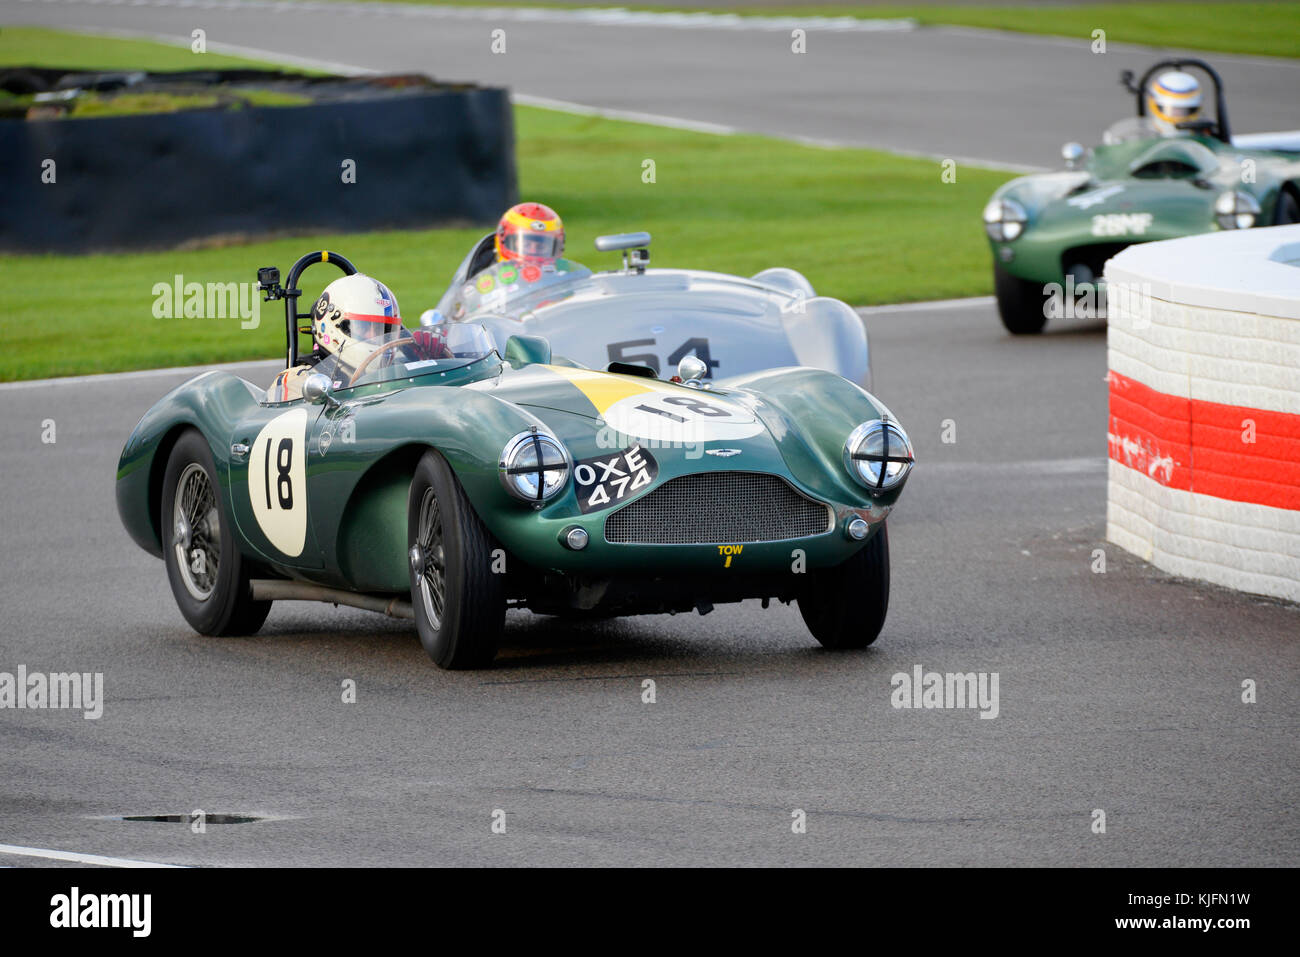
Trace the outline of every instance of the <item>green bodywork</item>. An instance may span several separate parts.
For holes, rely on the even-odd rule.
[[[995,259],[1010,275],[1035,283],[1064,283],[1071,266],[1084,263],[1100,280],[1104,261],[1126,245],[1168,239],[1218,230],[1213,205],[1220,195],[1231,188],[1253,195],[1262,209],[1255,226],[1274,225],[1282,190],[1290,190],[1300,200],[1300,157],[1293,153],[1238,148],[1208,136],[1132,140],[1090,150],[1078,169],[1020,177],[1003,185],[992,198],[1009,198],[1023,205],[1029,218],[1021,234],[1012,241],[989,241]]]
[[[709,390],[696,390],[638,376],[591,372],[551,358],[546,340],[520,337],[507,347],[508,363],[494,354],[449,372],[334,391],[338,404],[269,403],[263,391],[226,371],[207,372],[174,389],[145,414],[125,444],[117,475],[117,503],[123,523],[136,543],[157,556],[161,554],[159,519],[163,475],[171,447],[186,428],[202,432],[214,457],[225,513],[232,516],[242,553],[257,566],[284,577],[369,593],[408,592],[407,493],[417,461],[430,448],[448,461],[475,511],[512,560],[535,574],[599,578],[790,573],[793,549],[801,549],[809,569],[841,564],[865,544],[845,535],[845,525],[858,515],[878,530],[901,490],[873,494],[852,479],[842,458],[845,439],[857,425],[888,413],[869,393],[835,374],[799,366],[719,381]],[[572,473],[565,491],[539,509],[508,494],[500,478],[498,461],[508,441],[535,426],[559,437],[575,462],[620,451],[627,443],[611,448],[595,403],[572,380],[578,374],[590,391],[643,388],[742,407],[763,426],[754,436],[676,448],[647,445],[659,469],[652,483],[608,508],[583,514],[577,500]],[[744,544],[742,555],[725,565],[718,543],[681,545],[607,543],[603,523],[619,508],[677,476],[708,471],[758,472],[779,475],[804,495],[834,508],[831,530],[811,537]],[[295,409],[305,410],[306,539],[301,554],[287,555],[271,543],[254,515],[247,454],[232,453],[232,445],[252,445],[271,421]],[[561,545],[561,532],[577,524],[588,530],[590,546],[580,552]],[[727,446],[727,458],[702,454],[705,447]]]

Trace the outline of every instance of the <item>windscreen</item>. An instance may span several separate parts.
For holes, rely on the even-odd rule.
[[[326,358],[317,365],[316,370],[330,377],[334,390],[427,375],[438,375],[467,366],[495,353],[495,346],[488,332],[480,324],[447,322],[414,329],[402,327],[369,338],[349,341],[341,351]]]

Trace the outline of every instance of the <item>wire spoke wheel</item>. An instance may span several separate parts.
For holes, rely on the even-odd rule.
[[[215,494],[205,469],[199,463],[189,463],[178,480],[173,510],[173,548],[183,584],[193,598],[203,602],[210,598],[216,586],[221,557],[220,515]]]
[[[424,560],[419,579],[421,598],[430,623],[435,629],[441,627],[445,610],[446,590],[446,575],[442,517],[438,499],[432,488],[425,488],[420,507],[417,542]]]
[[[495,655],[504,626],[506,595],[504,568],[494,570],[497,543],[480,520],[449,464],[437,451],[429,449],[416,465],[407,497],[407,538],[411,605],[420,642],[432,660],[441,667],[453,669],[488,667]]]
[[[272,606],[269,600],[253,600],[248,568],[240,551],[237,529],[224,513],[223,492],[207,438],[192,428],[179,435],[170,451],[155,514],[168,582],[182,616],[200,635],[254,635],[263,624]]]

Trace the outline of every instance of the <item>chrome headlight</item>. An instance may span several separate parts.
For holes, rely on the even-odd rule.
[[[855,428],[846,441],[843,452],[845,464],[853,478],[873,492],[889,491],[902,485],[914,463],[913,449],[906,433],[893,419],[877,419],[862,424]]]
[[[1254,226],[1261,211],[1260,205],[1253,196],[1243,191],[1229,190],[1218,196],[1214,204],[1215,219],[1221,229],[1245,229]]]
[[[983,216],[986,232],[991,239],[998,242],[1015,240],[1022,233],[1027,220],[1027,212],[1021,204],[1011,198],[993,199],[984,209]]]
[[[531,430],[517,435],[508,442],[502,451],[499,462],[499,472],[502,483],[508,492],[519,499],[539,504],[553,498],[563,490],[570,471],[570,461],[567,451],[556,438],[545,432]]]

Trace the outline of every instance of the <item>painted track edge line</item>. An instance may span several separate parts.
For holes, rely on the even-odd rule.
[[[102,373],[0,382],[0,391],[10,391],[22,388],[59,385],[92,384],[103,382],[188,374],[197,375],[213,371],[231,371],[282,362],[280,358],[273,356],[267,358],[206,365],[163,367],[108,373]]]
[[[854,311],[863,316],[885,313],[924,311],[948,311],[965,308],[974,308],[995,305],[996,299],[992,295],[941,300],[909,302],[855,307]]]
[[[156,868],[173,869],[186,867],[181,865],[80,853],[74,852],[12,845],[0,844],[0,855],[10,855],[64,861],[74,863],[124,868]]]

